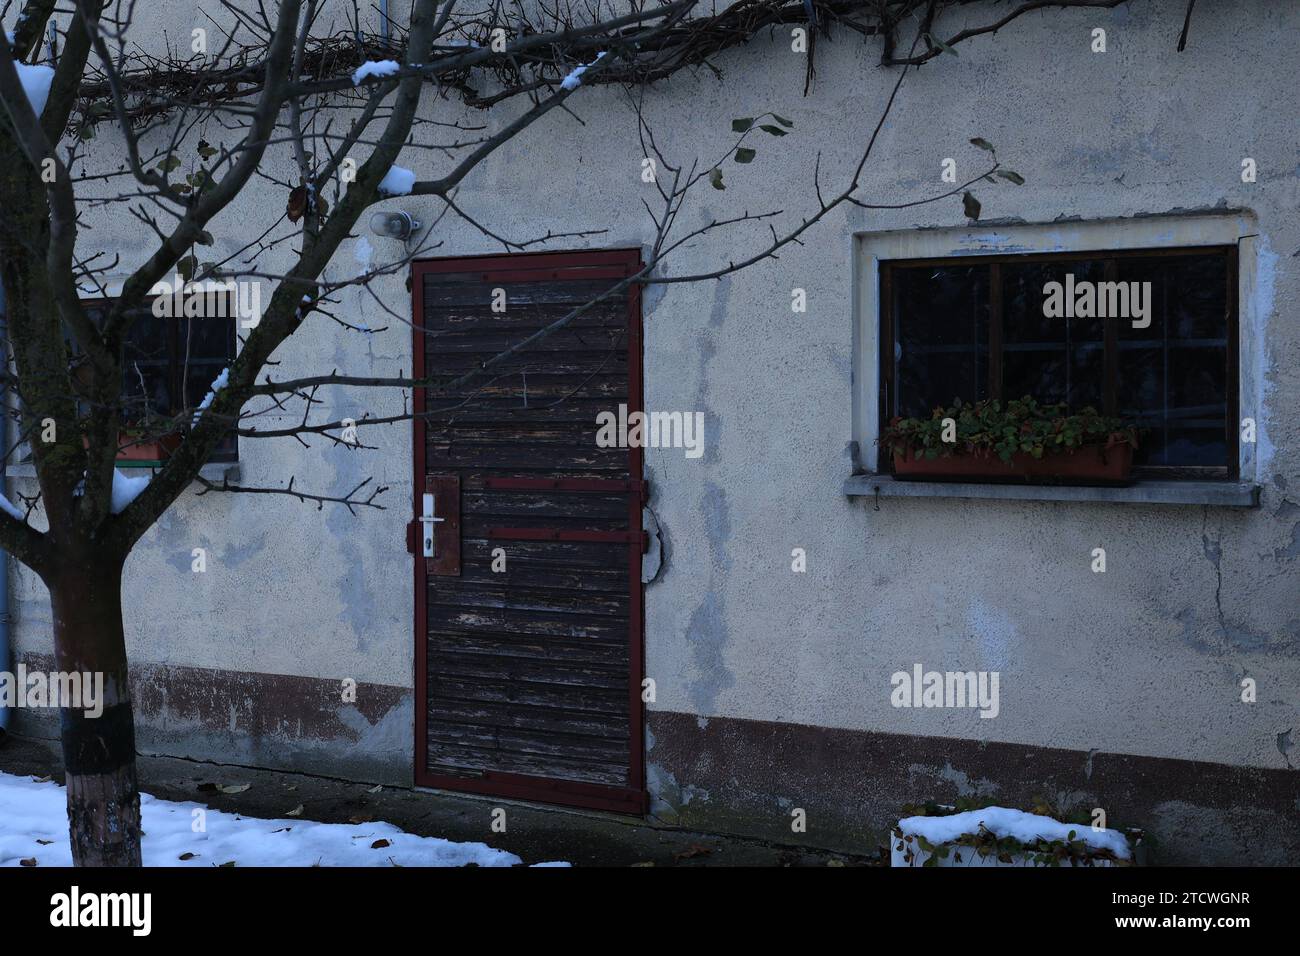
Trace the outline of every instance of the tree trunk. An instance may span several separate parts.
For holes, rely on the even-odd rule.
[[[121,602],[121,564],[105,567],[102,558],[69,562],[63,566],[69,570],[48,582],[50,588],[57,667],[60,672],[102,675],[103,713],[88,715],[83,708],[62,707],[62,736],[72,857],[76,866],[141,866],[140,802],[136,775],[133,714],[129,695]]]

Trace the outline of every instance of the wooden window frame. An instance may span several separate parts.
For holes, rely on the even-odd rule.
[[[1104,262],[1106,281],[1114,281],[1118,259],[1222,255],[1226,257],[1225,282],[1226,287],[1225,416],[1226,466],[1144,466],[1133,469],[1136,478],[1237,481],[1240,469],[1240,456],[1238,422],[1240,378],[1239,355],[1238,246],[1230,244],[1210,245],[1127,249],[932,257],[908,259],[883,259],[879,261],[879,304],[877,322],[880,338],[879,361],[878,428],[885,429],[894,413],[893,401],[897,396],[894,370],[893,273],[900,269],[932,266],[987,265],[989,269],[989,290],[988,377],[990,398],[1002,398],[1004,310],[1001,270],[1002,264],[1040,261],[1061,262],[1087,260]],[[1103,414],[1116,414],[1118,387],[1118,330],[1115,320],[1106,320],[1104,328]],[[882,472],[892,471],[892,461],[882,457],[879,467]]]

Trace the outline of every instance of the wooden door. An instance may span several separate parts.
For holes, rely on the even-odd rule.
[[[432,389],[415,396],[415,436],[416,736],[417,785],[634,813],[645,810],[641,686],[643,668],[641,571],[643,487],[641,449],[597,447],[597,414],[641,409],[640,291],[633,287],[600,303],[556,333],[461,387]],[[508,255],[425,261],[413,265],[415,374],[448,380],[475,367],[594,298],[640,268],[639,252],[623,251]],[[432,558],[425,558],[424,529],[431,529]]]

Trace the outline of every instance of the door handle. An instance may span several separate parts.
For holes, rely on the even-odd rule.
[[[415,553],[416,529],[418,525],[426,574],[431,577],[460,575],[462,542],[460,479],[458,475],[430,475],[426,474],[421,496],[416,503],[416,514],[411,521],[411,551]]]
[[[446,520],[436,516],[436,509],[435,494],[425,492],[422,496],[422,512],[418,519],[423,529],[423,557],[432,558],[436,556],[435,549],[435,524]]]

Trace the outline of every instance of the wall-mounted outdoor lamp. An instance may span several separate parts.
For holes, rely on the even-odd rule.
[[[408,241],[414,233],[420,229],[420,222],[407,213],[399,211],[379,211],[372,214],[369,220],[369,227],[372,233],[382,237]]]

